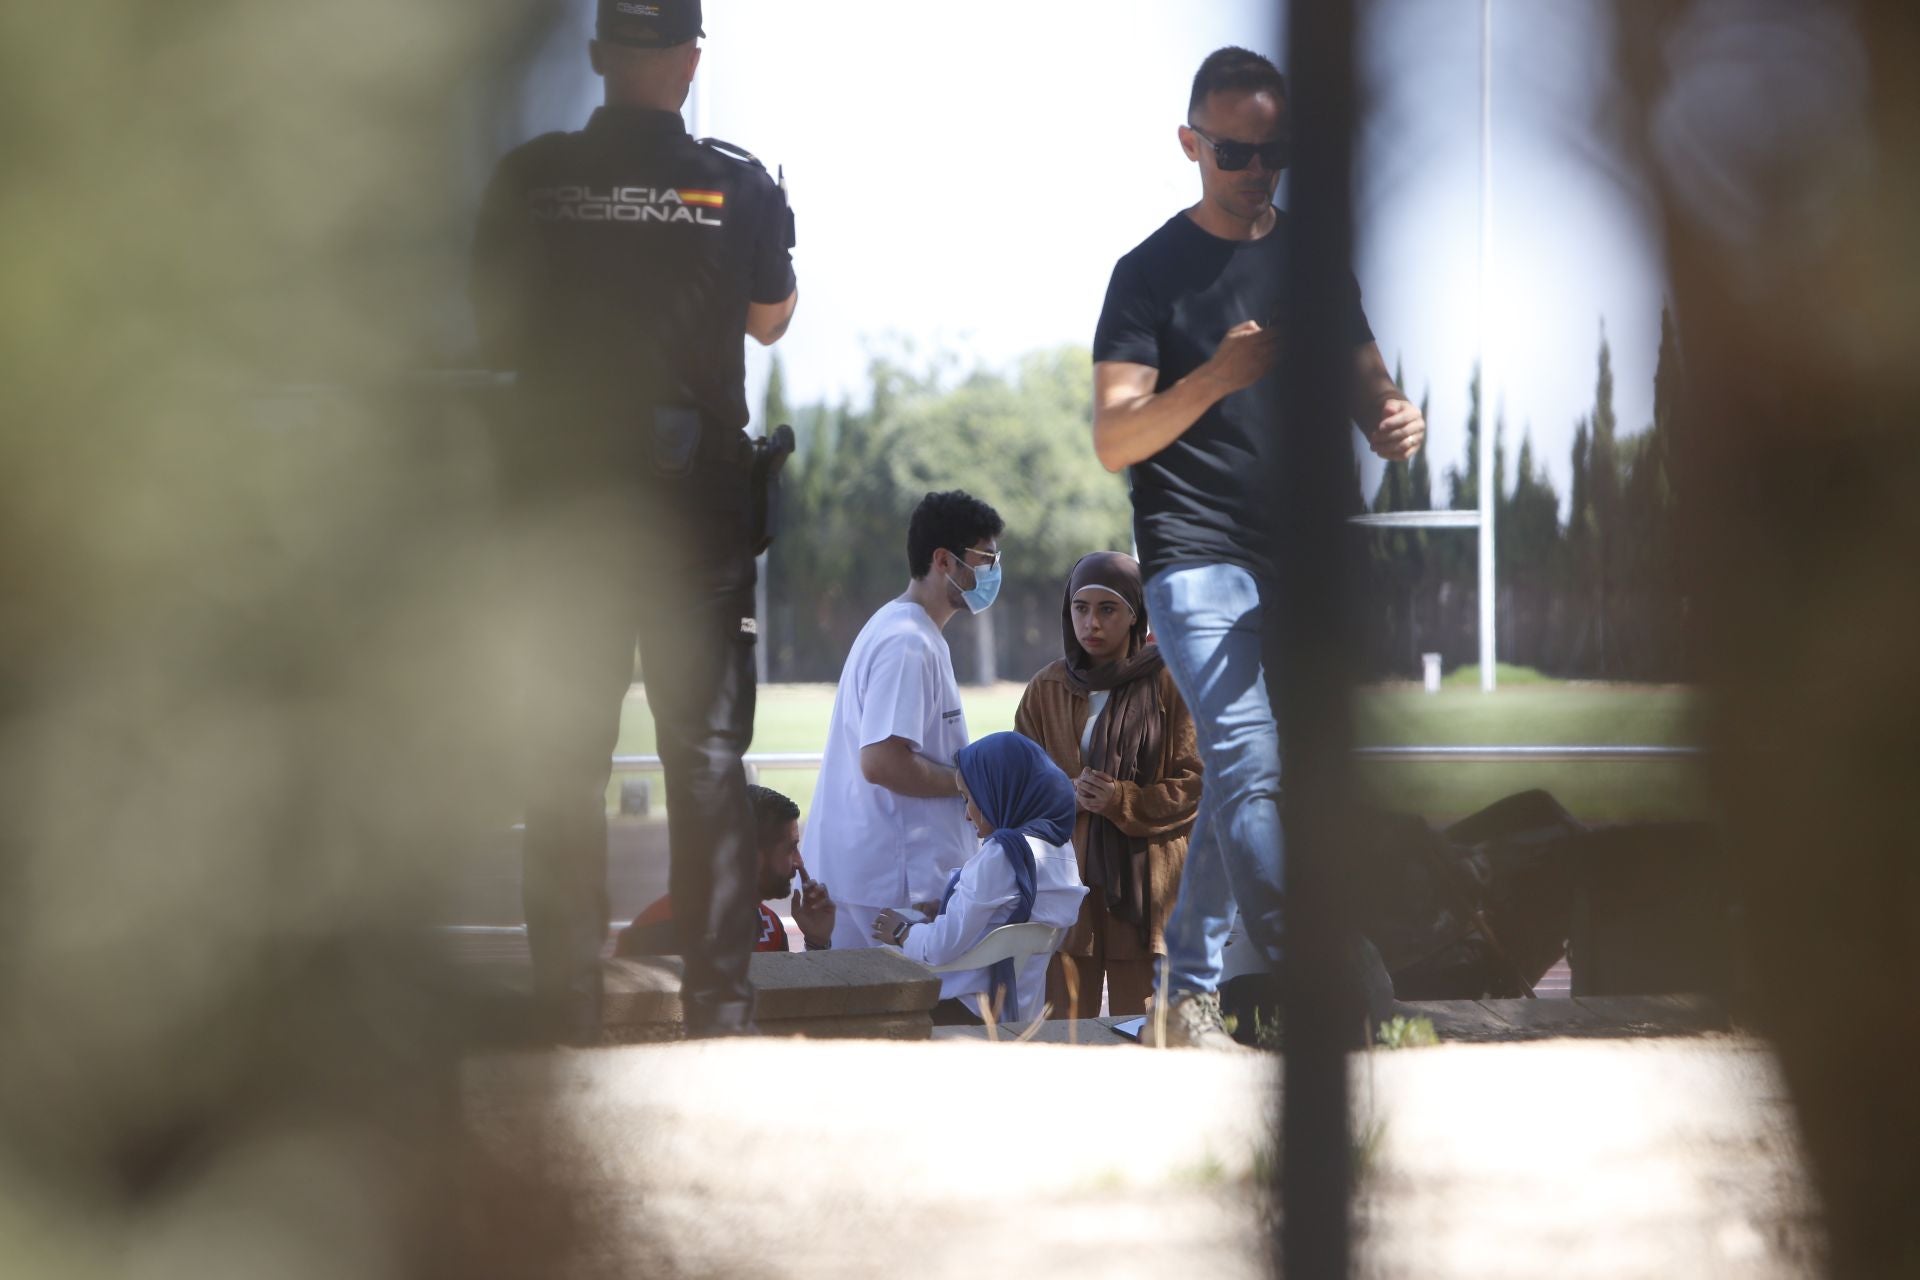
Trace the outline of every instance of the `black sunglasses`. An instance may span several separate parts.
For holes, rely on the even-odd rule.
[[[1257,155],[1263,167],[1270,172],[1282,171],[1289,165],[1291,154],[1291,143],[1284,139],[1257,144],[1214,138],[1196,126],[1188,125],[1192,132],[1213,149],[1219,170],[1232,172],[1246,169]]]

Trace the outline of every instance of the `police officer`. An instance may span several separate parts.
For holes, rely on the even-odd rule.
[[[752,453],[745,436],[744,336],[769,345],[784,334],[796,306],[792,222],[783,191],[757,160],[729,144],[689,138],[680,114],[700,59],[701,0],[600,0],[590,63],[605,82],[605,101],[582,131],[536,138],[503,158],[485,197],[474,248],[472,288],[480,337],[490,363],[519,371],[499,459],[518,564],[515,617],[522,638],[527,705],[512,731],[531,757],[523,888],[537,999],[551,1036],[581,1042],[598,1038],[607,907],[605,793],[636,642],[666,776],[672,895],[684,963],[683,1004],[690,1034],[725,1034],[752,1029],[747,962],[755,940],[756,860],[742,759],[751,739],[755,697]]]

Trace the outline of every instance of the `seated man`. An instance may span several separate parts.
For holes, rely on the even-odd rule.
[[[902,908],[880,911],[873,926],[874,941],[899,946],[908,957],[933,967],[953,962],[1001,925],[1034,921],[1063,932],[1077,921],[1085,890],[1071,842],[1076,811],[1074,786],[1038,745],[1020,734],[994,733],[958,751],[956,760],[966,815],[981,839],[978,851],[952,874],[933,920],[924,923]],[[983,1010],[1004,1021],[1025,1021],[1041,1016],[1050,951],[986,967],[943,975],[936,1023],[974,1020]],[[965,1012],[951,1007],[958,1000]]]
[[[796,873],[805,887],[791,895],[792,918],[802,933],[807,951],[829,949],[837,910],[824,883],[810,879],[800,857],[800,810],[791,798],[763,786],[752,785],[747,788],[759,865],[759,929],[756,952],[784,952],[790,949],[783,920],[763,900],[785,897]],[[669,893],[646,908],[619,936],[614,953],[622,957],[675,954],[678,949],[674,928],[672,901]]]

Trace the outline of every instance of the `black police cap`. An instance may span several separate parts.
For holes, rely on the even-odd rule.
[[[701,0],[598,0],[597,36],[603,41],[640,48],[667,48],[704,36]]]

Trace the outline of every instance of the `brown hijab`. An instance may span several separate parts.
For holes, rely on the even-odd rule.
[[[1091,735],[1083,764],[1123,781],[1144,785],[1158,780],[1166,720],[1157,677],[1164,664],[1156,645],[1147,642],[1148,623],[1140,565],[1129,555],[1102,551],[1082,558],[1071,573],[1063,606],[1063,634],[1068,682],[1082,694],[1109,690],[1109,699]],[[1148,840],[1124,834],[1104,816],[1090,815],[1085,858],[1089,886],[1104,893],[1109,913],[1135,924],[1147,937]],[[1087,587],[1098,587],[1119,597],[1134,612],[1126,656],[1096,668],[1076,637],[1071,606],[1076,595]]]

